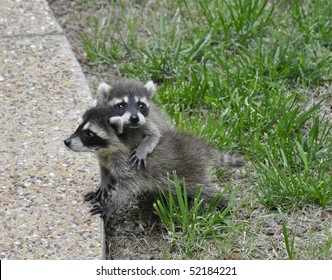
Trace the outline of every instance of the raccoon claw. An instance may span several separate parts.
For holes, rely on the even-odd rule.
[[[136,166],[138,170],[141,168],[142,165],[142,169],[145,169],[146,168],[146,164],[145,160],[133,159],[131,159],[131,163],[133,164],[131,164],[133,167]]]
[[[103,203],[108,200],[111,196],[111,193],[108,186],[106,187],[101,187],[95,192],[90,192],[85,195],[84,198],[85,201],[90,201],[91,204],[99,203]]]
[[[90,214],[91,212],[92,216],[97,215],[99,214],[100,216],[104,221],[106,223],[114,212],[114,209],[108,205],[103,206],[99,205],[94,205],[94,207],[90,210]]]
[[[84,198],[85,201],[90,201],[91,204],[95,204],[96,203],[101,202],[102,191],[100,187],[98,190],[94,192],[90,192],[85,195]]]
[[[133,166],[137,166],[137,170],[138,168],[139,170],[142,165],[143,169],[145,169],[147,165],[146,161],[146,157],[141,157],[137,155],[137,151],[135,150],[134,150],[131,155],[130,161],[132,165]]]
[[[95,205],[94,205],[92,209],[91,208],[90,212],[93,216],[99,214],[100,214],[101,217],[103,217],[103,214],[104,216],[107,210],[107,208],[106,210],[107,206]]]
[[[96,198],[97,195],[95,194],[99,191],[95,192],[91,191],[84,195],[84,201],[90,201]]]

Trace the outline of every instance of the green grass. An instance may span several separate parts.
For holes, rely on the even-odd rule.
[[[279,208],[278,210],[282,220],[282,229],[285,242],[285,245],[288,257],[291,260],[298,259],[298,258],[295,247],[295,235],[291,235],[288,230],[286,226],[286,222],[282,212]]]
[[[154,208],[160,219],[167,229],[168,235],[166,238],[169,242],[165,243],[164,254],[164,258],[170,258],[170,252],[175,249],[182,259],[189,259],[193,257],[193,252],[199,252],[201,256],[206,247],[206,240],[213,239],[222,239],[223,231],[229,230],[231,226],[229,212],[231,205],[222,210],[216,209],[224,193],[230,189],[231,183],[226,186],[223,192],[212,201],[209,205],[204,207],[201,197],[201,190],[198,191],[193,201],[189,201],[187,195],[185,182],[180,183],[174,173],[174,180],[172,180],[175,185],[175,195],[171,190],[170,186],[167,192],[161,194],[161,198],[154,204]]]
[[[114,64],[123,77],[129,77],[145,81],[151,79],[158,83],[157,103],[165,109],[180,130],[190,131],[210,141],[214,146],[244,153],[249,163],[246,171],[255,175],[247,180],[246,185],[251,185],[256,198],[268,209],[281,209],[286,213],[308,205],[316,204],[325,209],[332,207],[332,145],[331,122],[324,118],[323,110],[331,97],[327,89],[331,86],[332,72],[332,2],[328,0],[308,1],[226,0],[156,1],[149,6],[149,1],[138,1],[129,9],[125,0],[108,1],[106,16],[91,18],[92,32],[81,34],[88,58],[95,64]],[[331,248],[331,241],[326,246]]]

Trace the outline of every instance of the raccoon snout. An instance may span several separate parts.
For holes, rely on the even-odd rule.
[[[68,147],[69,147],[71,143],[71,139],[69,138],[68,138],[64,140],[64,144]]]
[[[134,114],[130,116],[130,122],[134,123],[138,123],[139,121],[140,120],[138,115],[136,114]]]

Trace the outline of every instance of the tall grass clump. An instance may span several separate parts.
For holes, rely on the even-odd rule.
[[[206,240],[217,239],[222,238],[223,231],[228,227],[231,226],[229,212],[231,205],[220,211],[217,207],[225,192],[229,190],[230,184],[227,185],[222,193],[215,198],[208,206],[205,206],[201,197],[201,191],[199,188],[196,195],[193,200],[189,200],[187,194],[185,182],[179,182],[175,173],[174,178],[175,190],[174,194],[169,186],[168,191],[162,193],[161,197],[154,205],[154,209],[167,230],[167,238],[169,241],[164,251],[165,256],[170,255],[172,248],[177,247],[177,252],[180,252],[182,258],[187,259],[195,257],[193,252],[200,252],[200,255],[204,255],[204,247]]]

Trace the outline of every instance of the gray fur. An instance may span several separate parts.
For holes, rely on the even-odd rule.
[[[244,165],[244,160],[224,153],[211,147],[202,140],[187,134],[179,133],[173,130],[165,131],[159,143],[154,150],[149,156],[149,163],[145,170],[138,170],[129,164],[128,159],[137,140],[138,144],[142,139],[142,134],[134,130],[130,137],[125,132],[119,136],[112,127],[106,125],[112,116],[108,109],[99,108],[95,108],[88,111],[85,115],[88,122],[104,129],[108,136],[106,140],[110,144],[104,147],[97,149],[94,148],[89,151],[96,153],[98,157],[102,172],[102,181],[101,186],[107,189],[107,194],[101,195],[104,198],[109,200],[107,207],[97,206],[95,213],[102,213],[107,218],[115,211],[127,203],[131,197],[147,191],[152,193],[156,193],[167,190],[169,182],[168,178],[172,179],[172,175],[175,171],[180,181],[185,180],[187,191],[189,197],[194,197],[198,188],[202,188],[202,197],[206,202],[210,202],[219,192],[219,188],[216,184],[212,182],[211,169],[214,167],[226,166],[237,167]],[[73,136],[64,141],[70,149],[71,147],[67,140],[73,138]],[[221,207],[226,205],[226,201],[221,201]],[[90,199],[99,192],[90,194]],[[76,131],[74,135],[79,135],[79,131]]]
[[[135,127],[131,126],[128,122],[128,112],[123,115],[124,120],[123,124],[127,129],[125,133],[131,134],[135,130],[144,136],[140,144],[136,142],[136,147],[133,147],[134,150],[130,158],[133,165],[137,165],[138,169],[142,165],[144,168],[147,164],[146,158],[154,149],[160,140],[164,131],[171,129],[170,123],[158,107],[153,104],[151,100],[155,94],[156,88],[152,81],[150,81],[145,85],[132,80],[119,82],[114,84],[112,87],[103,82],[98,88],[97,99],[97,105],[105,105],[114,106],[114,100],[128,100],[129,97],[145,98],[149,101],[147,105],[149,108],[149,116],[145,117],[145,122],[143,125]],[[119,128],[119,133],[122,133],[122,128]],[[144,118],[141,114],[139,118]]]

